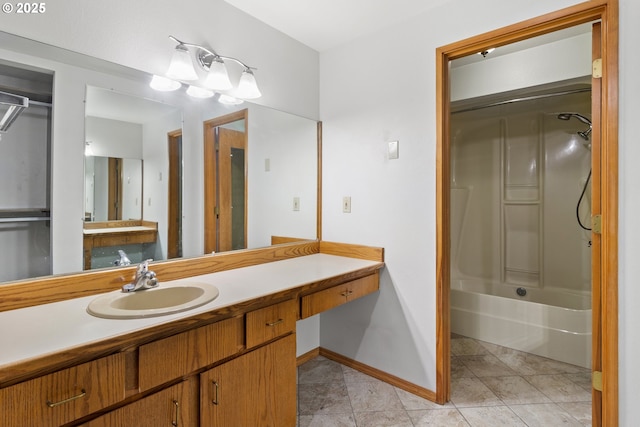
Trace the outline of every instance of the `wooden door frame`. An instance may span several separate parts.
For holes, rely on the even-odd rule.
[[[216,127],[240,120],[245,120],[245,144],[248,148],[248,109],[242,110],[208,120],[203,123],[204,139],[204,253],[207,254],[215,250],[216,222],[215,210],[210,206],[215,206],[217,188],[216,181],[216,174],[215,137],[213,132]],[[245,186],[247,186],[247,171],[248,153],[245,157]],[[245,213],[249,206],[245,206]],[[247,191],[245,187],[245,195]]]
[[[182,179],[178,179],[183,176],[182,166],[179,162],[181,155],[178,150],[182,148],[178,146],[177,141],[183,134],[182,129],[178,129],[167,133],[168,145],[169,171],[168,176],[168,221],[167,244],[167,258],[169,259],[183,256],[178,249],[181,243],[179,241],[180,237],[181,219],[182,211],[181,207],[182,201]],[[178,227],[177,223],[180,223],[180,227]]]
[[[122,173],[123,159],[119,158],[109,157],[107,162],[108,164],[108,199],[107,220],[122,220],[122,213],[123,193],[122,189],[123,183]]]
[[[247,143],[246,132],[220,127],[218,131],[217,150],[218,184],[217,182],[218,219],[217,242],[219,251],[226,251],[233,250],[234,234],[233,226],[235,206],[233,196],[234,188],[242,188],[243,196],[242,220],[243,224],[242,237],[242,247],[236,249],[247,249],[247,243],[248,205],[247,184]],[[240,149],[243,153],[242,173],[243,177],[242,186],[234,187],[233,166],[233,149]]]
[[[581,24],[602,20],[602,69],[601,138],[601,175],[601,201],[602,231],[600,235],[601,250],[598,264],[592,262],[592,269],[598,268],[601,279],[600,301],[593,303],[601,307],[602,322],[599,331],[602,341],[602,426],[618,426],[618,186],[618,0],[593,0],[438,48],[436,52],[436,123],[437,127],[436,170],[436,401],[442,404],[450,399],[450,163],[450,100],[449,61],[482,51],[488,48],[501,46]]]

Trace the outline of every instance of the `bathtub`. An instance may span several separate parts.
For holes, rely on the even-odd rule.
[[[521,297],[516,292],[519,286],[485,282],[478,280],[452,280],[450,300],[451,312],[451,332],[458,334],[587,368],[591,368],[591,296],[560,291],[532,288],[525,288],[527,294]]]

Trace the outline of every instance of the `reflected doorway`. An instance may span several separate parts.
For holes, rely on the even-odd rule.
[[[182,183],[183,179],[182,138],[182,129],[168,133],[169,163],[168,214],[168,238],[167,259],[182,257]]]
[[[204,140],[205,150],[204,166],[205,170],[205,253],[243,249],[247,247],[247,143],[248,139],[247,128],[247,122],[248,110],[241,111],[209,120],[204,124],[205,130],[205,136]]]

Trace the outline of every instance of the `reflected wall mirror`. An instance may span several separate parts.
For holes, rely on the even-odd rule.
[[[146,258],[157,260],[183,256],[190,257],[204,255],[204,141],[203,122],[246,109],[248,115],[245,167],[245,248],[271,246],[272,235],[316,240],[318,228],[318,123],[313,120],[248,102],[238,105],[221,104],[216,97],[205,100],[194,100],[181,92],[167,93],[154,91],[148,86],[151,76],[143,72],[6,33],[0,32],[0,60],[13,62],[24,68],[34,68],[54,75],[56,84],[52,99],[52,121],[53,133],[50,175],[57,178],[51,180],[52,209],[50,226],[44,230],[43,244],[51,247],[50,261],[54,275],[81,271],[86,264],[87,255],[84,250],[84,230],[101,222],[118,221],[146,221],[156,225],[156,242],[141,249],[133,249],[132,262]],[[92,267],[112,267],[117,257],[118,244],[90,257]],[[166,126],[147,132],[149,118],[135,118],[148,109],[155,110],[155,117],[165,116]],[[104,205],[109,205],[109,187],[122,214],[115,213],[113,221]],[[116,184],[108,185],[108,177],[98,176],[98,170],[118,170]],[[7,277],[8,281],[40,276],[26,273]],[[142,132],[142,143],[133,141],[130,135]],[[28,263],[29,257],[27,253],[15,257]],[[133,108],[121,104],[125,99]],[[19,129],[20,116],[14,126]],[[119,184],[120,193],[113,190]],[[108,157],[114,164],[110,169]]]

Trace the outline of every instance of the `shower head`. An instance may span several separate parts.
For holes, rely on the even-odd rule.
[[[583,123],[588,125],[590,126],[592,125],[591,120],[584,116],[578,113],[559,113],[557,116],[558,119],[567,121],[574,117]]]
[[[584,116],[578,113],[559,113],[557,116],[558,119],[567,121],[574,117],[583,123],[588,125],[589,129],[582,131],[578,131],[577,134],[581,137],[587,141],[589,141],[589,137],[592,131],[592,124],[591,120]]]

